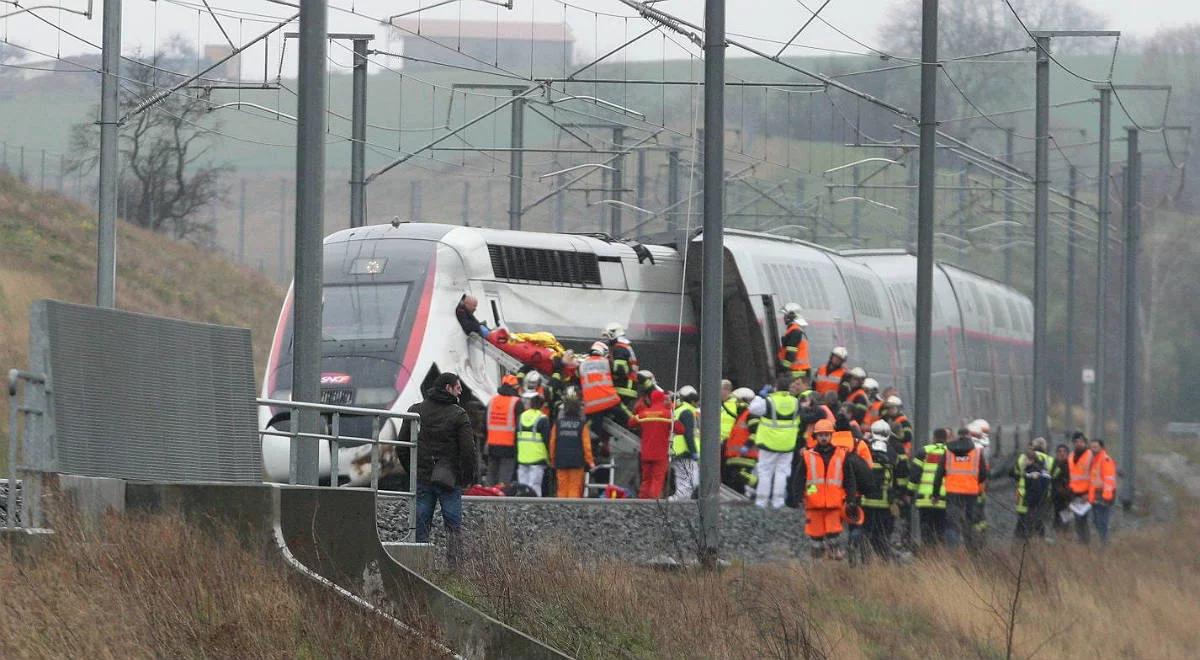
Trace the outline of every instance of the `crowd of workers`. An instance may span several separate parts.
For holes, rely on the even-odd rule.
[[[834,346],[825,362],[813,369],[801,308],[791,303],[782,309],[786,326],[777,355],[779,377],[757,391],[722,381],[720,426],[722,483],[765,509],[804,508],[813,555],[842,558],[848,545],[889,559],[913,547],[913,509],[922,544],[979,549],[987,526],[990,426],[980,418],[959,429],[937,428],[928,443],[917,442],[896,388],[883,388],[860,367],[850,367],[847,348]],[[613,482],[611,439],[614,424],[640,435],[638,498],[684,500],[693,497],[699,484],[700,445],[698,391],[688,384],[668,395],[649,371],[641,369],[634,348],[619,323],[611,323],[581,359],[567,351],[557,359],[549,377],[534,370],[505,376],[486,413],[486,485],[507,487],[510,494],[565,497],[630,496]],[[1103,542],[1107,540],[1109,512],[1116,494],[1116,466],[1101,442],[1075,433],[1073,449],[1061,444],[1050,456],[1044,438],[1035,438],[1014,463],[1018,539],[1044,537],[1049,516],[1056,531],[1074,527],[1081,542],[1089,541],[1089,519]]]

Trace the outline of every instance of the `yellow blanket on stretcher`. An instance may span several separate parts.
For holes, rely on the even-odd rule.
[[[565,349],[553,334],[546,332],[535,332],[531,333],[510,333],[508,339],[508,343],[519,343],[528,342],[550,349],[556,357],[561,356]]]

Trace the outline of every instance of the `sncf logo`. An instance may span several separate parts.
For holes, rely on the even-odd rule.
[[[336,386],[349,385],[351,382],[351,377],[349,374],[339,373],[324,373],[321,375],[320,384],[323,386]]]

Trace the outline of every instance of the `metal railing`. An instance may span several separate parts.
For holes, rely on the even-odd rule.
[[[25,449],[43,430],[50,392],[45,375],[10,368],[8,375],[9,419],[8,444],[8,485],[6,499],[6,516],[5,527],[9,529],[41,527],[40,498],[40,484],[21,467],[26,457]],[[40,396],[33,397],[42,407],[30,406],[29,386],[40,389]],[[16,498],[18,483],[22,486],[22,504],[19,516],[17,511]],[[22,394],[23,403],[18,400],[18,393]]]
[[[293,452],[299,439],[324,440],[329,443],[330,474],[329,488],[369,491],[377,495],[410,498],[408,536],[415,537],[416,522],[417,458],[417,440],[420,424],[420,416],[414,413],[347,406],[260,398],[255,400],[258,405],[290,411],[288,430],[280,430],[270,427],[260,430],[260,441],[268,436],[290,438]],[[340,476],[338,463],[340,450],[345,445],[356,446],[371,445],[371,487],[339,485]],[[379,485],[381,466],[380,452],[382,446],[409,447],[408,476],[408,491],[380,490]],[[326,421],[329,433],[300,432],[297,423],[299,410],[317,411]],[[372,421],[371,438],[341,434],[342,417],[370,417]],[[379,437],[384,425],[395,420],[411,421],[409,440],[387,440]],[[289,474],[289,481],[295,484],[295,474]],[[396,428],[397,437],[401,428]]]

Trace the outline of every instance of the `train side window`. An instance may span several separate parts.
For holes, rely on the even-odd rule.
[[[498,327],[502,326],[498,300],[495,298],[488,298],[492,314],[494,325],[493,327]]]

